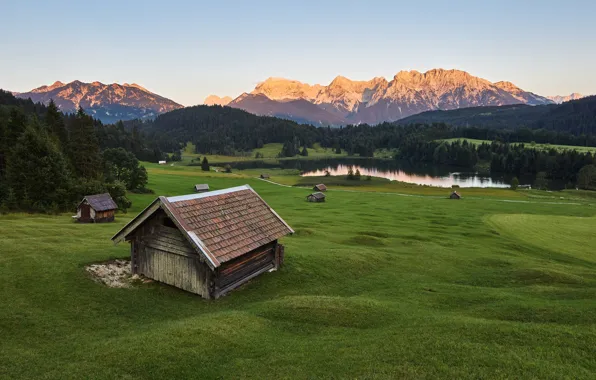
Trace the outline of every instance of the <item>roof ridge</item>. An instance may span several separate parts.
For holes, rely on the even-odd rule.
[[[165,198],[171,203],[182,201],[191,200],[203,198],[225,194],[245,190],[253,190],[249,185],[243,185],[236,187],[218,190],[196,194],[196,193],[184,195],[169,197]]]

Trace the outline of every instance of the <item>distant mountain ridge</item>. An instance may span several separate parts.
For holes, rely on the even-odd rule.
[[[552,96],[548,96],[547,98],[558,104],[569,101],[573,100],[577,100],[585,97],[584,95],[577,93],[572,93],[572,94],[565,96],[558,96],[560,95]]]
[[[441,111],[443,110],[428,111],[405,118],[394,123],[401,125],[442,123],[459,127],[475,127],[495,129],[507,129],[511,130],[520,128],[541,129],[552,131],[570,133],[576,136],[587,136],[596,134],[596,96],[588,96],[577,100],[573,100],[559,104],[553,104],[535,107],[521,104],[513,105],[463,108],[455,110]]]
[[[210,95],[204,100],[203,104],[209,106],[216,105],[225,106],[229,104],[233,99],[232,98],[228,96],[220,97],[216,95]]]
[[[153,118],[160,114],[184,107],[180,104],[151,92],[139,85],[125,83],[121,85],[116,83],[110,84],[104,84],[100,82],[84,83],[77,80],[69,83],[57,81],[48,86],[45,85],[23,93],[13,93],[17,98],[31,98],[32,101],[48,104],[52,98],[62,112],[70,113],[75,112],[80,106],[90,115],[104,122],[114,122],[120,120],[142,119]]]
[[[432,110],[448,110],[468,107],[509,105],[518,104],[538,105],[553,104],[553,101],[542,96],[523,90],[512,83],[503,81],[494,83],[460,70],[433,69],[423,73],[416,71],[400,71],[389,81],[379,76],[367,81],[354,81],[339,75],[327,86],[317,84],[313,85],[283,78],[270,78],[258,84],[251,93],[245,93],[228,103],[229,107],[239,108],[258,115],[274,116],[321,125],[357,124],[361,123],[376,124],[387,121],[395,121],[419,113]],[[313,108],[305,105],[289,107],[288,102],[307,101],[321,110],[313,113]]]

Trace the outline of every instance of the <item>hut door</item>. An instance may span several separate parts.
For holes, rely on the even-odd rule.
[[[90,206],[85,204],[81,205],[81,218],[84,219],[89,219],[90,217]]]

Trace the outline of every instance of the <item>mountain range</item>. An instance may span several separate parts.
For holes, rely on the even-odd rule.
[[[561,103],[573,100],[577,100],[585,97],[584,95],[577,93],[573,93],[567,96],[548,96],[547,98],[551,100],[557,104],[561,104]]]
[[[45,85],[23,93],[12,93],[18,98],[29,98],[33,101],[48,104],[52,98],[60,110],[66,113],[74,113],[80,106],[90,115],[106,123],[122,120],[153,118],[160,114],[176,109],[182,108],[183,106],[171,100],[153,93],[137,84],[104,84],[99,82],[85,83],[76,80],[69,83],[56,82],[49,86]]]
[[[395,121],[412,115],[431,110],[449,110],[467,107],[508,105],[517,104],[537,105],[552,104],[553,100],[521,89],[510,82],[503,81],[494,83],[459,70],[432,69],[424,73],[416,71],[400,71],[389,81],[379,76],[367,81],[354,81],[339,75],[327,86],[309,84],[282,78],[270,78],[258,84],[252,92],[244,93],[226,104],[231,107],[239,108],[258,115],[275,116],[316,125],[339,125],[364,123],[375,124],[387,121]],[[218,104],[226,105],[225,101]]]
[[[429,111],[407,117],[394,123],[399,125],[443,123],[454,126],[463,127],[473,127],[493,129],[539,129],[559,132],[570,133],[576,136],[589,136],[596,133],[596,96],[587,96],[580,99],[567,101],[560,104],[551,104],[543,106],[531,106],[523,104],[512,105],[463,108],[455,110],[439,110]]]
[[[416,71],[400,71],[389,81],[379,76],[367,81],[354,81],[340,75],[326,86],[317,84],[313,85],[294,80],[279,78],[270,78],[260,83],[249,93],[244,93],[234,99],[212,95],[205,99],[204,104],[227,106],[244,110],[257,115],[273,116],[320,126],[368,123],[372,125],[387,121],[392,122],[427,111],[520,104],[531,105],[541,105],[559,103],[581,98],[580,94],[565,96],[544,97],[521,89],[512,83],[504,81],[494,83],[459,70],[432,69],[424,73]],[[51,85],[45,85],[23,93],[13,93],[16,97],[27,98],[46,104],[52,99],[63,112],[71,113],[82,107],[87,113],[104,122],[111,123],[119,120],[154,119],[157,115],[184,107],[176,102],[151,92],[137,84],[105,84],[98,82],[86,83],[76,80],[69,83],[56,82]]]

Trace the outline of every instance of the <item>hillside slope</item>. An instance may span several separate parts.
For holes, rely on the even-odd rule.
[[[557,105],[530,106],[524,105],[518,105],[494,107],[477,107],[446,111],[430,111],[411,116],[400,120],[396,123],[401,125],[414,124],[445,123],[456,126],[472,127],[505,128],[513,129],[525,127],[530,128],[538,128],[581,135],[591,135],[596,134],[596,96],[591,96]]]

